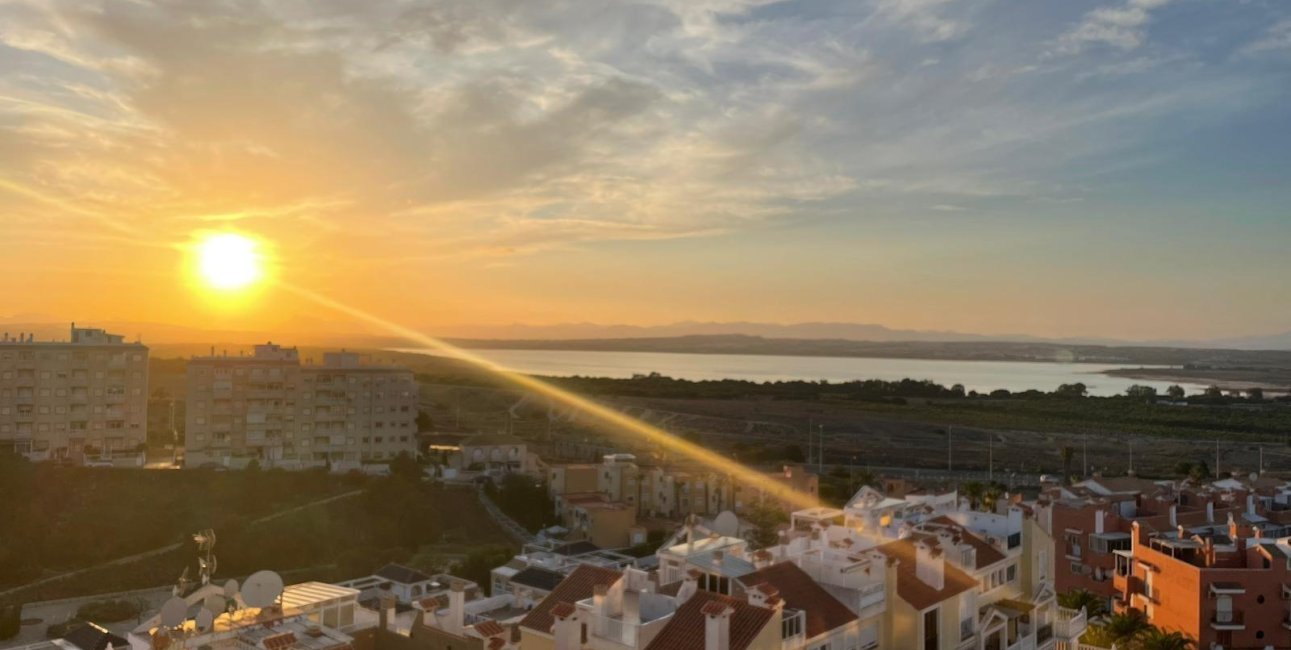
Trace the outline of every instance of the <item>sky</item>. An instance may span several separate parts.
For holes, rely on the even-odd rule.
[[[241,232],[259,240],[277,279],[409,326],[430,329],[475,324],[590,322],[647,325],[682,321],[863,322],[898,328],[1138,339],[1219,337],[1291,331],[1291,4],[1283,0],[813,0],[774,2],[731,0],[583,1],[517,0],[206,2],[0,0],[0,277],[5,278],[0,316],[145,321],[244,329],[348,329],[347,318],[269,283],[234,299],[196,288],[186,272],[190,244],[208,233]]]

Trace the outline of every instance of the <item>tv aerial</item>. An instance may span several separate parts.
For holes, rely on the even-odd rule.
[[[282,578],[276,573],[271,571],[260,571],[250,575],[242,586],[242,599],[250,607],[265,608],[272,606],[283,593],[284,585]]]
[[[198,561],[200,576],[200,586],[209,584],[211,576],[216,570],[217,560],[213,553],[213,548],[216,542],[216,537],[213,529],[206,529],[192,536],[198,547]]]

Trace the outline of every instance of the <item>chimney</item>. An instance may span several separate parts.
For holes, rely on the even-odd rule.
[[[571,603],[563,601],[556,604],[551,611],[555,620],[553,626],[554,650],[579,650],[582,646],[581,640],[582,633],[579,610]]]
[[[1178,526],[1177,517],[1177,505],[1171,504],[1169,507],[1169,522],[1171,526]]]
[[[705,617],[705,650],[730,650],[730,617],[734,610],[731,606],[717,600],[713,600],[705,604],[701,610]]]
[[[1208,501],[1206,505],[1206,516],[1207,522],[1212,523],[1214,522],[1214,506],[1213,501]]]
[[[1230,539],[1234,540],[1236,544],[1239,537],[1239,531],[1238,526],[1234,519],[1232,512],[1228,514],[1227,522]]]
[[[395,611],[395,598],[389,594],[384,594],[379,597],[378,605],[379,625],[380,629],[390,630],[390,625],[394,623]]]
[[[1100,534],[1104,532],[1105,519],[1106,511],[1099,509],[1095,514],[1095,533]]]
[[[464,625],[464,607],[466,583],[460,580],[452,580],[450,584],[449,597],[449,619],[447,624],[449,632],[457,635],[461,635]]]
[[[678,591],[677,600],[683,603],[687,601],[697,592],[698,588],[697,580],[694,572],[688,572],[685,577],[681,586]]]
[[[1251,515],[1256,515],[1255,502],[1255,494],[1247,494],[1247,513]]]
[[[712,566],[721,568],[724,558],[724,551],[719,549],[714,551],[712,555]]]
[[[928,542],[918,541],[914,543],[916,554],[916,575],[922,582],[939,591],[944,588],[944,557],[940,550],[934,549]]]
[[[747,594],[748,602],[755,606],[770,609],[781,609],[783,605],[783,599],[779,598],[779,590],[769,583],[764,582],[753,587]]]

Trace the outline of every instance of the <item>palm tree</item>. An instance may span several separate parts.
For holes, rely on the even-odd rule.
[[[977,509],[980,503],[986,487],[981,483],[976,481],[970,481],[960,485],[960,490],[964,497],[969,500],[971,509]]]
[[[1076,589],[1059,595],[1057,599],[1059,605],[1067,609],[1078,610],[1084,609],[1088,618],[1093,619],[1103,615],[1107,612],[1107,606],[1106,599],[1085,589]]]
[[[1061,450],[1061,457],[1063,461],[1064,470],[1063,477],[1063,483],[1070,483],[1071,477],[1072,476],[1071,465],[1074,458],[1074,448],[1070,446],[1064,446]]]
[[[1103,627],[1110,639],[1117,644],[1123,644],[1131,641],[1140,635],[1145,633],[1153,627],[1142,612],[1134,609],[1123,613],[1113,614]]]
[[[998,501],[1005,493],[1005,489],[1000,484],[992,483],[986,487],[982,497],[982,509],[988,512],[995,512],[995,508]]]
[[[1141,634],[1134,645],[1136,650],[1192,650],[1196,649],[1196,643],[1189,637],[1177,631],[1167,632],[1153,626]]]

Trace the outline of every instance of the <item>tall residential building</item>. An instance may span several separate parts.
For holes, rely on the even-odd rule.
[[[405,368],[363,365],[358,354],[347,352],[325,353],[322,364],[302,363],[297,349],[268,344],[256,346],[252,355],[196,357],[190,360],[187,371],[186,439],[185,466],[197,467],[210,463],[240,467],[254,459],[264,465],[291,468],[324,466],[359,468],[363,462],[389,461],[404,452],[415,456],[417,448],[416,421],[419,391],[411,371]]]
[[[122,337],[98,329],[78,328],[72,324],[69,341],[36,341],[32,335],[11,337],[7,332],[0,341],[0,448],[7,448],[35,460],[106,461],[123,464],[142,464],[147,437],[148,348],[139,343],[125,343]]]

